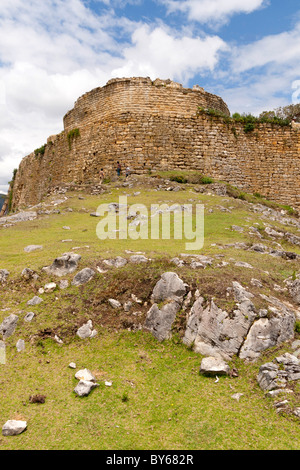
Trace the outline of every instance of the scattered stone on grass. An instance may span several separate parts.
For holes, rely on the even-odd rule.
[[[16,344],[17,351],[20,352],[24,350],[25,350],[25,341],[21,339],[20,338]]]
[[[27,423],[26,421],[16,420],[8,420],[4,425],[2,428],[2,435],[5,436],[13,436],[21,434],[27,427]]]
[[[43,302],[43,299],[37,296],[35,296],[27,302],[27,305],[30,306],[34,306],[38,305]]]
[[[44,267],[43,270],[50,274],[52,274],[61,277],[69,274],[74,272],[77,269],[79,261],[81,260],[81,256],[72,252],[71,252],[63,254],[61,257],[56,258],[53,262],[51,266],[47,267]]]
[[[0,283],[3,283],[7,281],[9,274],[10,274],[8,270],[4,269],[0,269]]]
[[[77,275],[73,278],[72,285],[77,286],[79,286],[85,284],[89,281],[94,277],[95,273],[92,269],[88,268],[85,268],[76,274]]]
[[[43,248],[43,246],[41,245],[29,245],[24,248],[24,252],[29,253],[39,250],[42,250]]]
[[[229,375],[230,373],[230,368],[228,364],[223,360],[221,358],[213,357],[206,357],[202,359],[200,369],[200,374],[205,375],[213,376],[218,375]]]
[[[88,322],[80,327],[77,331],[77,336],[81,339],[94,338],[92,337],[96,336],[97,332],[94,328],[93,330],[93,325],[91,320],[88,320]]]
[[[17,315],[13,314],[9,315],[11,316],[6,317],[0,326],[0,334],[2,334],[3,338],[7,338],[11,336],[14,332],[16,328],[19,317]]]

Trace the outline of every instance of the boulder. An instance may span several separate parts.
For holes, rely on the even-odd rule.
[[[7,281],[9,274],[10,274],[8,270],[4,269],[0,269],[0,283],[3,283]]]
[[[162,275],[160,280],[159,280],[154,288],[151,298],[153,302],[158,303],[167,301],[174,300],[178,302],[182,302],[184,296],[187,292],[187,285],[180,279],[176,273],[172,272],[167,272]]]
[[[72,285],[77,286],[79,286],[85,284],[89,281],[94,277],[95,273],[92,269],[88,268],[84,268],[84,269],[77,273],[72,282]]]
[[[43,302],[43,299],[37,296],[35,296],[27,302],[27,305],[30,306],[34,306],[38,305]]]
[[[88,396],[93,389],[99,386],[99,384],[91,381],[81,380],[80,380],[78,384],[74,389],[74,391],[79,397]]]
[[[296,304],[300,305],[300,279],[297,279],[290,283],[289,284],[289,292],[293,300]]]
[[[77,336],[81,339],[93,338],[97,334],[96,330],[93,330],[93,327],[92,322],[90,319],[86,324],[82,325],[77,331]]]
[[[227,360],[236,355],[245,360],[255,360],[260,356],[261,352],[293,338],[294,334],[295,314],[289,307],[272,297],[261,296],[270,304],[268,308],[257,312],[252,302],[253,294],[249,292],[238,283],[234,281],[232,291],[237,305],[231,312],[227,312],[217,307],[213,300],[207,304],[200,296],[193,305],[187,320],[187,325],[183,341],[187,346],[193,346],[194,351],[206,356],[220,356]]]
[[[121,304],[118,300],[112,299],[108,299],[108,301],[112,308],[113,307],[114,309],[121,308]]]
[[[95,382],[96,380],[96,379],[93,374],[89,370],[85,368],[85,369],[80,370],[75,374],[75,378],[78,380],[89,381]]]
[[[256,316],[254,306],[248,297],[249,293],[240,287],[236,294],[236,299],[240,300],[236,307],[232,312],[228,313],[217,307],[213,300],[206,305],[203,298],[199,297],[194,304],[192,308],[187,322],[187,326],[183,341],[188,346],[193,346],[194,351],[205,356],[210,356],[223,357],[226,361],[238,353],[248,331]]]
[[[21,434],[27,427],[27,423],[26,421],[16,420],[10,420],[6,422],[2,428],[2,432],[3,436],[13,436]]]
[[[171,335],[171,330],[172,326],[177,314],[180,309],[181,305],[176,301],[171,301],[163,306],[162,308],[159,308],[157,304],[154,304],[148,312],[144,326],[144,328],[152,333],[154,337],[160,341],[170,339]]]
[[[54,260],[51,266],[47,267],[44,267],[43,270],[49,273],[60,277],[63,276],[67,275],[74,272],[77,269],[79,261],[81,260],[81,256],[72,252],[68,253],[66,253],[59,257]]]
[[[218,375],[229,375],[230,371],[230,368],[228,364],[220,358],[212,357],[207,357],[202,360],[200,368],[200,374],[207,375],[215,376]]]
[[[276,299],[271,297],[261,296],[270,303],[268,310],[268,316],[257,320],[253,323],[241,348],[239,355],[241,359],[252,360],[256,360],[260,356],[261,352],[281,344],[293,338],[294,336],[294,328],[296,319],[293,311],[284,304]]]
[[[261,389],[268,391],[279,389],[285,389],[288,382],[300,380],[300,360],[294,356],[288,353],[287,353],[280,357],[275,358],[274,362],[264,364],[260,367],[259,372],[257,379],[259,385]]]
[[[11,336],[14,332],[16,328],[19,317],[17,315],[13,314],[9,315],[11,316],[6,317],[0,326],[0,333],[2,334],[3,338],[7,338]]]

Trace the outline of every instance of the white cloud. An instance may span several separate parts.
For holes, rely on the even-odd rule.
[[[300,23],[295,26],[293,30],[275,35],[269,35],[258,41],[244,46],[235,48],[233,52],[232,64],[234,71],[240,73],[256,67],[262,67],[273,63],[281,67],[288,64],[295,68],[299,66],[300,48]]]
[[[124,49],[123,53],[125,62],[123,66],[112,71],[114,76],[134,76],[132,75],[148,76],[153,79],[157,77],[175,79],[185,82],[197,73],[209,70],[212,71],[218,62],[219,54],[226,49],[226,45],[222,39],[217,36],[207,36],[202,38],[198,37],[194,38],[187,36],[178,36],[174,35],[174,31],[162,26],[158,26],[151,30],[150,26],[146,25],[141,25],[134,33],[132,37],[132,45]]]
[[[215,25],[217,24],[224,23],[233,15],[243,13],[248,14],[268,4],[270,1],[262,0],[160,0],[167,6],[169,13],[178,12],[182,12],[187,14],[189,19],[195,21],[202,23],[211,23]]]

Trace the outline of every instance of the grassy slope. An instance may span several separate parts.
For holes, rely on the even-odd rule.
[[[249,288],[254,293],[274,294],[274,283],[284,287],[283,280],[300,269],[296,262],[231,248],[223,250],[211,245],[238,242],[260,242],[255,238],[249,238],[248,232],[240,233],[229,230],[232,225],[249,226],[268,222],[249,210],[247,202],[235,199],[194,193],[192,186],[186,185],[186,191],[171,192],[111,187],[112,193],[97,197],[86,194],[82,201],[75,192],[68,194],[69,199],[60,207],[61,213],[0,230],[0,267],[11,271],[10,281],[0,295],[0,322],[10,313],[17,313],[20,319],[16,332],[7,341],[7,362],[0,366],[0,389],[1,397],[0,423],[19,417],[28,421],[28,430],[15,438],[0,437],[0,449],[273,449],[299,449],[300,436],[299,423],[294,416],[276,414],[272,399],[265,398],[256,381],[259,365],[270,360],[289,346],[268,352],[256,364],[245,364],[236,359],[231,363],[239,369],[239,378],[220,378],[220,382],[198,375],[201,357],[185,347],[180,340],[183,317],[178,319],[173,339],[162,344],[143,331],[131,332],[126,329],[143,321],[149,306],[149,296],[156,282],[164,271],[171,270],[208,298],[215,297],[221,307],[231,306],[225,294],[234,279],[248,286],[252,277],[263,280],[263,289]],[[128,198],[129,204],[140,202],[148,205],[160,202],[184,203],[190,199],[205,203],[205,244],[202,254],[225,256],[219,259],[229,262],[227,267],[201,270],[177,268],[169,260],[184,251],[184,241],[98,241],[95,232],[98,219],[89,216],[101,202],[118,202],[118,196],[140,190],[142,195]],[[46,282],[57,281],[41,272],[42,267],[51,264],[54,258],[74,248],[83,256],[79,268],[87,266],[95,268],[101,259],[120,255],[128,257],[124,250],[143,251],[155,261],[146,266],[126,265],[123,269],[99,273],[85,286],[42,295],[44,302],[35,308],[25,304]],[[86,398],[79,398],[72,392],[77,382],[68,364],[76,361],[77,370],[86,367],[94,372],[100,385]],[[132,292],[148,303],[144,306],[135,305],[138,316],[110,309],[106,301],[110,297],[128,301]],[[92,340],[82,341],[75,336],[76,328],[91,317],[99,335]],[[34,269],[41,275],[37,282],[21,281],[20,273],[25,266]],[[44,250],[27,254],[22,249],[29,244],[43,244]],[[29,395],[46,394],[45,404],[29,403]],[[233,258],[253,264],[254,270],[234,267]],[[19,354],[14,346],[20,337],[26,341],[26,350]],[[22,319],[29,310],[37,314],[31,324],[25,324]],[[64,345],[57,344],[48,335],[55,333],[64,340]],[[244,393],[239,402],[230,397],[235,393]],[[223,212],[218,206],[231,207],[231,213]],[[112,387],[105,387],[104,380],[112,380]],[[299,249],[286,245],[286,249],[300,253]],[[286,292],[275,294],[287,301]],[[296,388],[296,395],[290,400],[295,401],[300,391]],[[69,226],[72,230],[65,231],[62,226]],[[272,240],[262,241],[271,246]],[[279,228],[280,223],[270,222]],[[72,238],[72,242],[61,242]]]

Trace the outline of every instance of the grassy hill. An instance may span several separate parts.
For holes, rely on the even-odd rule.
[[[214,185],[211,181],[198,179],[197,174],[164,173],[106,183],[102,188],[69,186],[65,192],[50,195],[36,208],[37,216],[34,220],[0,225],[0,269],[7,269],[10,274],[0,293],[0,323],[10,314],[17,314],[19,319],[15,333],[6,340],[6,362],[0,365],[0,386],[1,394],[0,425],[11,419],[27,420],[28,430],[16,437],[0,437],[0,449],[64,450],[68,449],[111,450],[169,449],[180,450],[297,450],[300,442],[299,419],[290,411],[300,404],[300,384],[296,382],[288,406],[281,413],[259,387],[256,379],[260,365],[291,349],[290,342],[264,352],[257,362],[246,363],[233,356],[230,366],[238,369],[238,377],[206,377],[198,373],[202,357],[182,343],[186,320],[186,312],[180,312],[175,321],[171,339],[160,343],[143,328],[154,286],[165,271],[173,271],[192,288],[224,309],[232,309],[232,298],[226,294],[233,281],[237,281],[253,293],[255,306],[264,307],[261,294],[272,295],[298,309],[286,288],[285,280],[299,273],[299,260],[264,254],[249,249],[254,243],[262,243],[269,247],[300,255],[300,248],[285,237],[277,238],[265,232],[267,227],[299,236],[299,220],[293,210],[265,200],[259,195],[248,195],[225,185]],[[99,219],[90,215],[103,203],[115,203],[127,194],[129,205],[141,203],[149,208],[151,204],[205,204],[205,242],[201,253],[215,260],[204,269],[191,268],[190,263],[175,264],[174,258],[184,259],[186,240],[99,240],[95,232]],[[66,290],[59,287],[60,279],[42,270],[65,252],[74,252],[81,255],[78,270],[62,278],[70,282]],[[77,383],[74,372],[85,368],[92,371],[99,385],[88,397],[78,397],[73,391]],[[141,253],[150,260],[140,264],[128,263],[120,268],[110,267],[103,261],[121,256],[129,261],[134,253]],[[77,271],[86,267],[92,268],[96,274],[89,282],[79,287],[72,285],[72,280]],[[82,340],[76,335],[77,329],[90,319],[98,333],[94,338]],[[122,305],[130,300],[133,305],[129,313],[122,307],[114,309],[108,301],[116,298]],[[21,274],[25,267],[35,271],[38,277],[26,280]],[[28,306],[26,302],[36,295],[44,300],[38,306]],[[40,291],[50,281],[58,285],[51,293]],[[27,245],[41,245],[40,249],[28,253],[23,250]],[[25,340],[25,350],[18,352],[16,346],[18,339]],[[23,320],[28,311],[36,314],[30,323]],[[44,403],[36,403],[29,397],[44,396]],[[237,261],[247,263],[251,268],[236,265]],[[260,287],[250,282],[254,279],[261,281]],[[71,362],[77,363],[75,371],[68,366]],[[236,393],[242,394],[239,401],[233,398]],[[295,331],[295,340],[300,339],[299,333]]]

